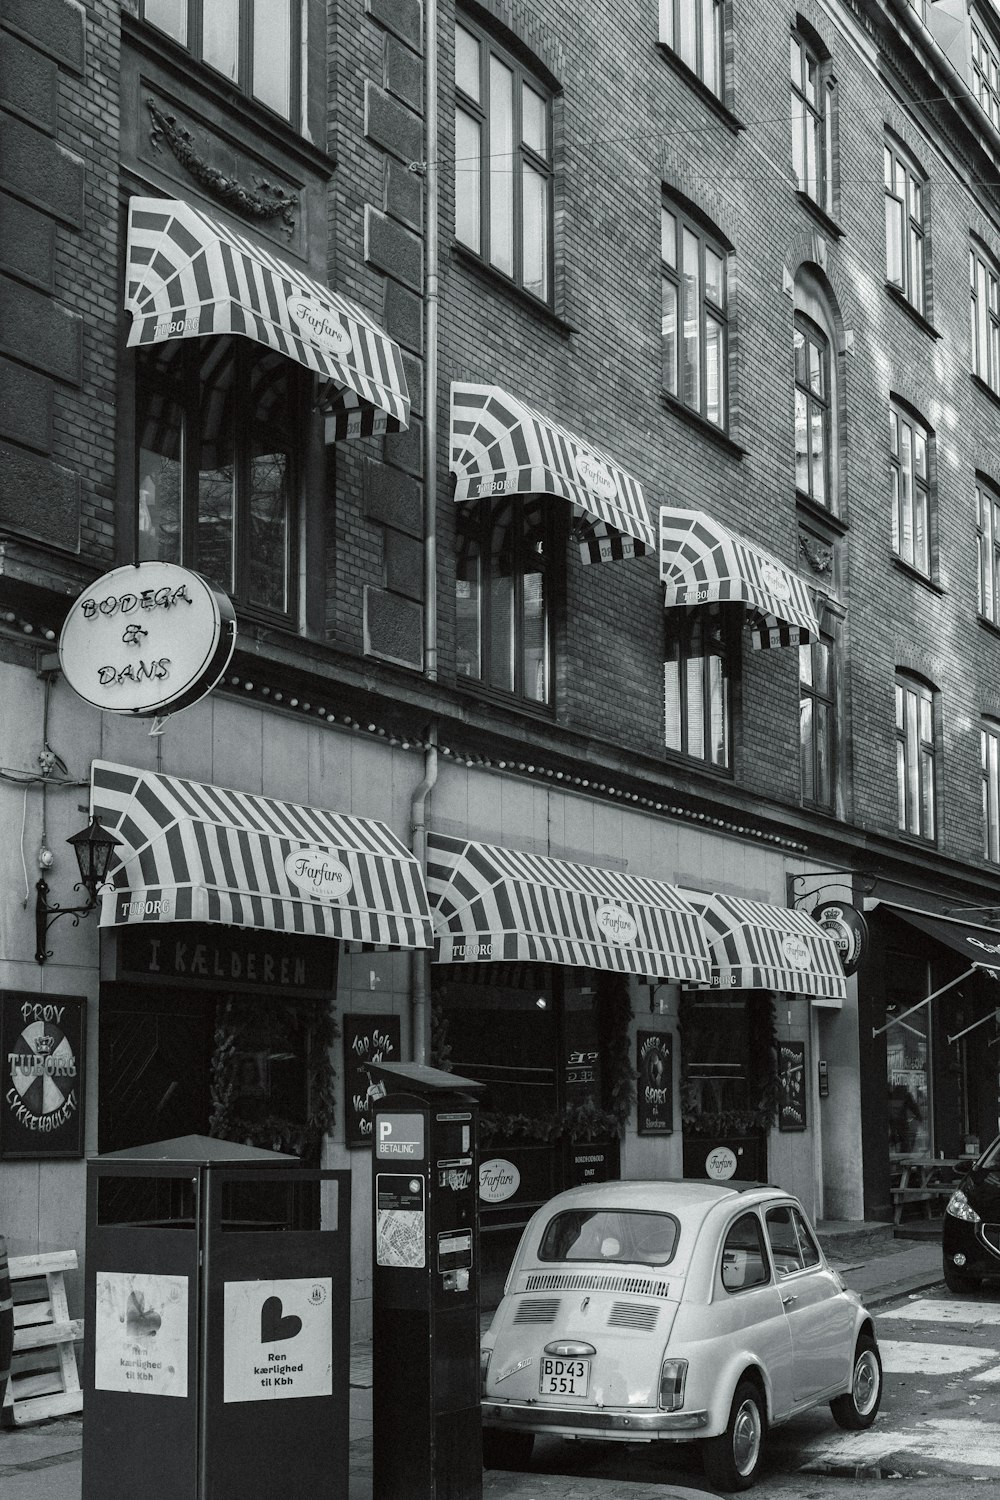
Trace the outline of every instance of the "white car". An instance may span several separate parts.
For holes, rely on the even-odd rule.
[[[720,1490],[746,1490],[757,1476],[767,1430],[806,1408],[827,1402],[840,1426],[859,1430],[873,1423],[882,1397],[882,1370],[873,1318],[826,1261],[798,1200],[775,1187],[701,1181],[596,1183],[561,1193],[535,1213],[524,1232],[481,1352],[484,1459],[488,1467],[521,1467],[529,1461],[535,1433],[623,1441],[700,1442],[708,1479]]]

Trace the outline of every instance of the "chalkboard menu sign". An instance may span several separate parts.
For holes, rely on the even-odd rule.
[[[778,1123],[780,1132],[805,1131],[807,1123],[805,1079],[805,1043],[800,1040],[779,1042],[779,1065],[778,1069],[779,1099]]]
[[[673,1129],[672,1038],[669,1033],[638,1031],[637,1036],[637,1127],[639,1135],[658,1135],[671,1133]]]
[[[374,1103],[386,1093],[384,1083],[376,1079],[368,1065],[376,1062],[400,1062],[400,1019],[394,1014],[355,1014],[344,1016],[343,1023],[345,1062],[345,1139],[348,1146],[369,1145],[372,1138]]]
[[[0,1157],[13,1158],[81,1157],[83,1150],[84,997],[0,990],[0,1060],[2,1064],[2,1089],[0,1093]]]

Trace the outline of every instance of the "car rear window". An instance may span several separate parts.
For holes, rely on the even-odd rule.
[[[626,1210],[590,1209],[586,1210],[566,1210],[555,1215],[549,1222],[543,1234],[539,1250],[539,1260],[546,1262],[572,1262],[591,1261],[664,1265],[671,1261],[676,1248],[679,1228],[677,1220],[670,1214]]]

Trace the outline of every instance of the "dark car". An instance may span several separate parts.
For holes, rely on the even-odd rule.
[[[1000,1135],[976,1161],[946,1205],[943,1228],[943,1268],[946,1285],[952,1292],[965,1292],[977,1290],[985,1277],[1000,1277]]]

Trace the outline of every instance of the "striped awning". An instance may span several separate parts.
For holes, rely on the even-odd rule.
[[[92,813],[123,842],[113,857],[102,899],[100,926],[195,921],[330,937],[371,946],[408,949],[431,947],[432,935],[427,897],[419,864],[385,823],[290,803],[96,760],[92,769]]]
[[[232,229],[180,200],[132,197],[129,204],[125,309],[133,315],[127,345],[149,345],[180,338],[237,333],[266,345],[311,370],[333,390],[330,436],[340,438],[406,430],[411,406],[399,347],[361,308]]]
[[[665,586],[666,607],[742,600],[749,608],[753,648],[805,644],[819,637],[819,624],[806,581],[767,552],[740,537],[703,512],[660,507],[660,573]]]
[[[703,920],[710,945],[712,989],[765,989],[842,1001],[846,998],[846,983],[836,943],[807,913],[725,894],[707,894],[684,890],[682,894]]]
[[[655,546],[655,530],[639,482],[594,448],[497,386],[451,383],[450,469],[457,477],[456,502],[514,494],[554,494],[564,496],[575,508],[581,557],[587,564],[641,556]]]
[[[434,930],[434,963],[535,961],[618,971],[666,980],[710,981],[707,941],[697,914],[677,889],[663,882],[434,833],[428,839],[428,883]]]

